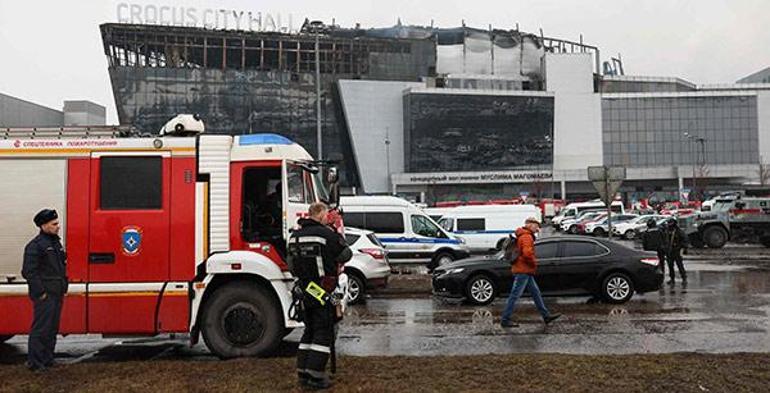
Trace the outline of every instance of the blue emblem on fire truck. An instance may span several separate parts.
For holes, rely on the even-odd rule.
[[[128,226],[122,229],[122,250],[125,255],[130,256],[134,256],[138,254],[140,250],[142,239],[142,232],[141,228],[134,226]]]

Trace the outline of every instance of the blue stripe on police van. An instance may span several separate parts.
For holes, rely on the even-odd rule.
[[[458,234],[507,234],[511,234],[515,232],[515,228],[510,230],[500,230],[478,231],[455,231],[451,233]]]
[[[436,239],[414,238],[387,238],[379,237],[379,241],[386,243],[410,243],[433,244],[460,244],[459,240],[451,239]]]

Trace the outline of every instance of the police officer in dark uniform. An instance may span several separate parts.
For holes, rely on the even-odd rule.
[[[67,291],[68,283],[66,275],[66,253],[58,235],[60,229],[57,211],[49,209],[44,209],[37,213],[33,221],[40,229],[40,233],[25,246],[22,275],[28,283],[29,295],[34,304],[34,312],[32,325],[28,341],[28,368],[34,371],[43,371],[54,364],[54,352],[59,326],[63,298]]]
[[[673,285],[675,281],[674,262],[679,270],[683,286],[687,284],[687,275],[683,264],[682,249],[687,248],[687,239],[682,229],[679,227],[676,218],[668,219],[666,230],[664,232],[664,245],[669,271],[669,275],[670,279],[668,283]]]
[[[342,265],[351,259],[353,253],[347,246],[343,237],[328,226],[328,207],[322,203],[313,203],[309,209],[309,218],[299,219],[300,229],[293,232],[289,241],[288,251],[290,265],[294,274],[298,280],[298,288],[302,294],[303,319],[305,326],[304,334],[301,338],[297,358],[297,370],[300,384],[306,387],[324,389],[331,386],[331,382],[326,372],[326,366],[335,340],[334,327],[337,318],[336,309],[332,295],[337,285],[338,276],[342,269]]]
[[[642,236],[643,249],[647,251],[652,251],[656,252],[659,260],[658,268],[665,274],[665,269],[666,253],[664,247],[664,233],[662,229],[657,226],[654,219],[650,219],[647,223],[647,229]]]

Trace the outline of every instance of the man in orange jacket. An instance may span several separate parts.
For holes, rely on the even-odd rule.
[[[540,222],[535,218],[528,218],[525,222],[525,226],[516,230],[516,246],[518,249],[518,255],[512,267],[513,279],[513,285],[504,310],[502,316],[501,326],[507,328],[519,326],[510,320],[513,313],[516,303],[523,293],[525,289],[531,294],[537,308],[546,324],[548,324],[561,316],[561,314],[550,314],[544,303],[540,290],[535,280],[535,276],[537,268],[537,258],[535,254],[535,234],[540,231]]]

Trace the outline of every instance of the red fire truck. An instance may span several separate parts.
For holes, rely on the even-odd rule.
[[[176,131],[161,137],[136,137],[119,128],[47,129],[0,129],[0,310],[0,342],[29,331],[33,306],[27,295],[27,286],[20,274],[24,246],[37,232],[31,219],[40,208],[56,208],[63,226],[61,236],[68,253],[69,294],[65,297],[60,332],[64,334],[94,333],[113,336],[188,333],[195,344],[201,334],[210,351],[221,357],[258,356],[270,352],[298,323],[289,318],[293,280],[284,258],[289,231],[313,201],[331,201],[326,185],[336,182],[336,170],[314,161],[304,148],[281,135],[263,134],[236,136],[191,134],[183,125],[177,125]]]

